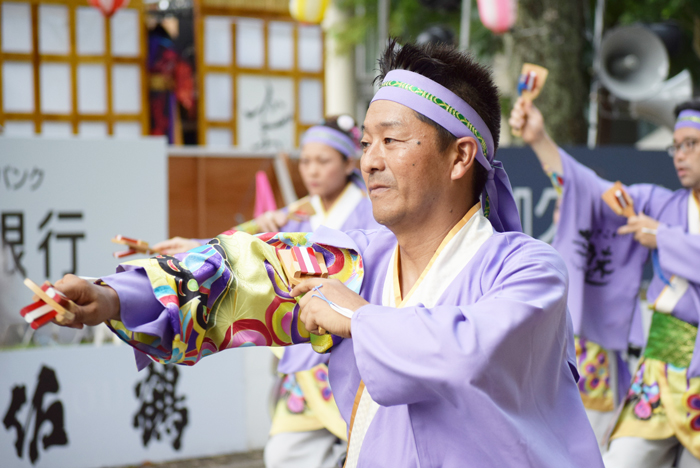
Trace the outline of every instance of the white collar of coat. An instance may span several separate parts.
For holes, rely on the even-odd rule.
[[[444,292],[461,272],[483,244],[493,235],[493,226],[483,214],[479,203],[455,225],[442,242],[416,283],[401,302],[397,305],[397,295],[394,290],[398,285],[397,256],[398,244],[391,258],[385,279],[382,300],[383,306],[396,307],[405,307],[414,306],[420,303],[429,308],[435,306]]]

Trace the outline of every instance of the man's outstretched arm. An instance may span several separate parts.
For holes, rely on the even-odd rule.
[[[291,294],[291,286],[277,256],[277,249],[287,249],[297,245],[311,247],[323,255],[330,277],[338,280],[354,291],[359,291],[363,277],[362,260],[352,240],[343,234],[333,231],[333,237],[342,248],[324,244],[314,244],[307,233],[271,233],[255,236],[239,232],[224,233],[206,245],[183,254],[156,257],[127,263],[120,266],[122,272],[102,279],[110,287],[93,285],[74,277],[66,277],[55,286],[80,306],[75,320],[70,326],[93,325],[105,321],[121,339],[160,362],[192,365],[201,358],[227,348],[255,345],[260,346],[283,346],[310,341],[317,351],[324,352],[340,341],[340,337],[330,335],[318,336],[309,333],[301,320],[297,300]],[[144,296],[144,284],[148,285],[150,296]],[[121,279],[128,276],[131,283],[125,286]],[[144,306],[144,301],[150,301],[154,305]]]

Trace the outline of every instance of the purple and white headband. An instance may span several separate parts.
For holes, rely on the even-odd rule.
[[[396,70],[388,72],[372,101],[387,100],[401,104],[429,118],[444,128],[457,138],[468,136],[476,139],[478,143],[477,161],[488,170],[488,180],[482,197],[484,212],[498,232],[511,231],[522,231],[519,215],[508,177],[500,161],[494,161],[495,147],[492,134],[483,120],[471,106],[453,92],[436,82],[422,75],[406,70]]]
[[[304,133],[301,142],[301,146],[311,142],[316,142],[325,144],[335,149],[347,158],[354,158],[358,151],[355,141],[347,135],[340,131],[323,125],[318,125],[310,128]]]
[[[674,131],[684,127],[688,127],[700,130],[700,111],[692,110],[693,109],[688,109],[680,112],[675,125]]]

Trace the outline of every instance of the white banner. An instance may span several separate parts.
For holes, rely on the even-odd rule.
[[[166,238],[168,223],[168,196],[166,143],[164,138],[145,138],[134,140],[100,139],[0,138],[0,242],[2,246],[0,276],[0,343],[10,341],[7,335],[20,333],[9,325],[21,321],[18,310],[29,303],[32,294],[21,283],[25,276],[40,284],[46,280],[54,282],[67,273],[97,277],[112,274],[120,261],[112,257],[112,253],[125,248],[109,242],[111,238],[119,234],[155,243]]]
[[[269,430],[268,397],[272,385],[271,354],[267,348],[249,348],[233,350],[206,358],[193,367],[155,365],[139,373],[135,369],[132,349],[127,346],[103,346],[81,345],[0,352],[0,463],[3,468],[93,468],[107,466],[138,465],[145,461],[159,461],[215,455],[263,447]]]
[[[294,81],[290,78],[247,75],[239,75],[237,84],[238,134],[238,147],[247,150],[260,151],[271,150],[275,151],[294,147],[294,126],[295,98]]]

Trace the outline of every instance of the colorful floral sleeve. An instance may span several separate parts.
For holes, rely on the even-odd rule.
[[[158,256],[148,259],[128,262],[129,268],[142,267],[146,272],[155,296],[167,312],[172,333],[172,343],[165,343],[156,336],[131,331],[120,321],[111,321],[110,327],[121,339],[160,362],[193,365],[201,358],[228,348],[251,346],[286,346],[310,341],[314,349],[321,353],[328,351],[342,339],[332,335],[319,336],[308,333],[299,318],[299,307],[296,300],[289,295],[291,288],[275,250],[301,246],[311,247],[323,255],[330,277],[338,279],[355,292],[359,292],[364,275],[362,258],[356,250],[311,243],[311,233],[267,233],[253,236],[237,231],[227,231],[199,248],[173,256]]]

